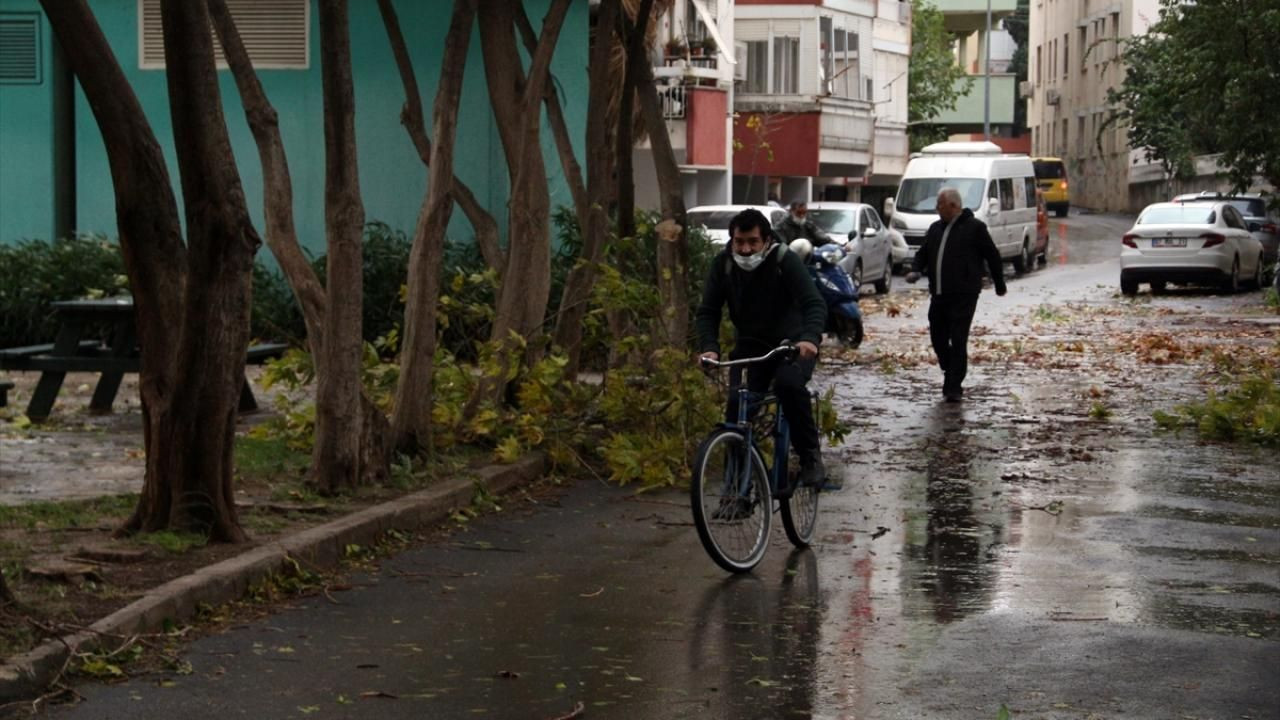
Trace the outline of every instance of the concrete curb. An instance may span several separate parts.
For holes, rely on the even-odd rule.
[[[545,470],[545,457],[532,454],[510,465],[490,466],[480,470],[477,477],[461,478],[369,508],[258,547],[155,588],[131,604],[92,624],[89,630],[47,641],[30,652],[0,661],[0,704],[39,696],[58,676],[71,653],[102,635],[133,635],[160,631],[166,621],[180,622],[193,616],[201,603],[215,605],[238,599],[253,585],[295,561],[310,567],[332,568],[343,558],[343,548],[350,544],[369,544],[389,530],[415,530],[445,518],[456,509],[470,504],[477,485],[496,495],[539,478]]]

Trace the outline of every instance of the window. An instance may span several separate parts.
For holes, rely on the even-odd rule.
[[[1062,76],[1065,78],[1068,74],[1070,65],[1069,56],[1069,33],[1064,33],[1062,40]]]
[[[746,81],[744,92],[749,93],[768,93],[768,44],[766,40],[747,42]]]
[[[1235,208],[1230,205],[1223,206],[1223,217],[1228,226],[1235,229],[1247,230],[1247,226]]]
[[[999,196],[998,181],[993,180],[988,183],[987,190],[987,197],[988,201],[994,199],[998,200]]]
[[[1015,206],[1014,187],[1012,178],[1003,178],[998,180],[1000,199],[1000,206],[1002,210],[1012,210]]]
[[[1112,32],[1111,55],[1112,59],[1118,58],[1120,54],[1119,48],[1120,28],[1120,13],[1111,13],[1111,26]]]
[[[878,230],[884,227],[882,222],[877,212],[874,208],[867,208],[868,217],[871,227],[872,227]]]
[[[309,65],[309,0],[227,0],[227,5],[255,69],[307,69]],[[139,52],[140,66],[144,69],[163,69],[165,64],[160,7],[160,0],[138,0],[139,24]],[[226,67],[222,48],[215,35],[213,41],[215,60],[220,68]]]
[[[39,16],[35,14],[19,13],[1,13],[0,18],[0,85],[33,85],[42,83],[42,68],[40,60],[40,33]]]
[[[1086,151],[1085,142],[1086,134],[1085,117],[1081,116],[1077,118],[1076,153],[1076,157],[1083,157]]]
[[[1042,46],[1038,45],[1037,44],[1035,54],[1035,79],[1037,84],[1040,84],[1042,80]]]
[[[1037,207],[1036,199],[1036,183],[1034,177],[1024,177],[1024,191],[1028,208],[1032,208]]]
[[[820,24],[821,79],[823,92],[832,96],[851,98],[859,91],[858,52],[858,35],[841,26],[837,26],[831,17],[821,17]]]
[[[1082,73],[1087,72],[1087,61],[1089,54],[1087,51],[1087,28],[1081,27],[1078,34],[1079,40],[1080,64]]]
[[[799,66],[799,37],[778,36],[774,38],[773,77],[774,81],[773,92],[777,94],[798,94]]]

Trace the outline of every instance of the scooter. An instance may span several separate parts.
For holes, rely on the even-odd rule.
[[[857,348],[863,340],[864,334],[861,311],[858,304],[859,288],[847,271],[840,267],[839,262],[845,255],[844,250],[834,242],[814,248],[810,240],[799,238],[791,242],[790,249],[804,259],[809,272],[827,305],[827,319],[825,332],[836,337],[849,348]]]

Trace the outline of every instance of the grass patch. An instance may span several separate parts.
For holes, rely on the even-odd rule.
[[[284,437],[266,437],[240,436],[236,438],[234,449],[234,459],[237,475],[241,480],[271,480],[282,477],[301,478],[309,467],[311,459],[310,454],[290,447]]]
[[[157,548],[173,554],[179,554],[194,548],[204,547],[207,543],[207,537],[199,533],[170,531],[166,530],[136,535],[132,540],[137,544]]]
[[[1221,394],[1211,390],[1204,401],[1180,405],[1171,412],[1156,411],[1152,416],[1159,427],[1166,430],[1193,428],[1202,439],[1232,442],[1245,442],[1280,448],[1280,389],[1274,369],[1264,368],[1256,373],[1238,377],[1230,388]]]
[[[38,527],[56,530],[72,528],[95,528],[107,519],[125,518],[134,508],[139,497],[135,494],[125,494],[85,500],[50,502],[40,502],[11,506],[0,506],[0,528],[34,529]]]

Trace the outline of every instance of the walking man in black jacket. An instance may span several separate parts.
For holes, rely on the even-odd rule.
[[[797,347],[800,356],[793,362],[774,361],[747,367],[747,387],[754,392],[767,392],[771,383],[790,426],[791,439],[801,463],[799,483],[819,486],[826,478],[820,452],[819,437],[806,384],[814,372],[826,316],[826,305],[800,258],[784,244],[775,242],[768,221],[760,211],[747,208],[730,221],[731,244],[713,260],[696,317],[700,357],[719,360],[719,333],[722,308],[727,304],[735,332],[735,345],[731,358],[761,356],[787,339]],[[727,417],[737,421],[737,393],[730,393]],[[740,383],[740,368],[731,369],[731,386]]]
[[[939,192],[936,205],[940,220],[930,226],[923,244],[914,257],[913,270],[906,277],[907,282],[914,283],[923,273],[928,279],[930,293],[929,320],[931,341],[944,375],[943,394],[946,402],[960,402],[963,392],[962,383],[967,372],[967,341],[979,294],[982,288],[984,264],[989,272],[998,296],[1004,296],[1007,290],[1003,275],[1003,262],[985,224],[974,217],[972,211],[963,207],[961,197],[957,189],[946,187]]]

